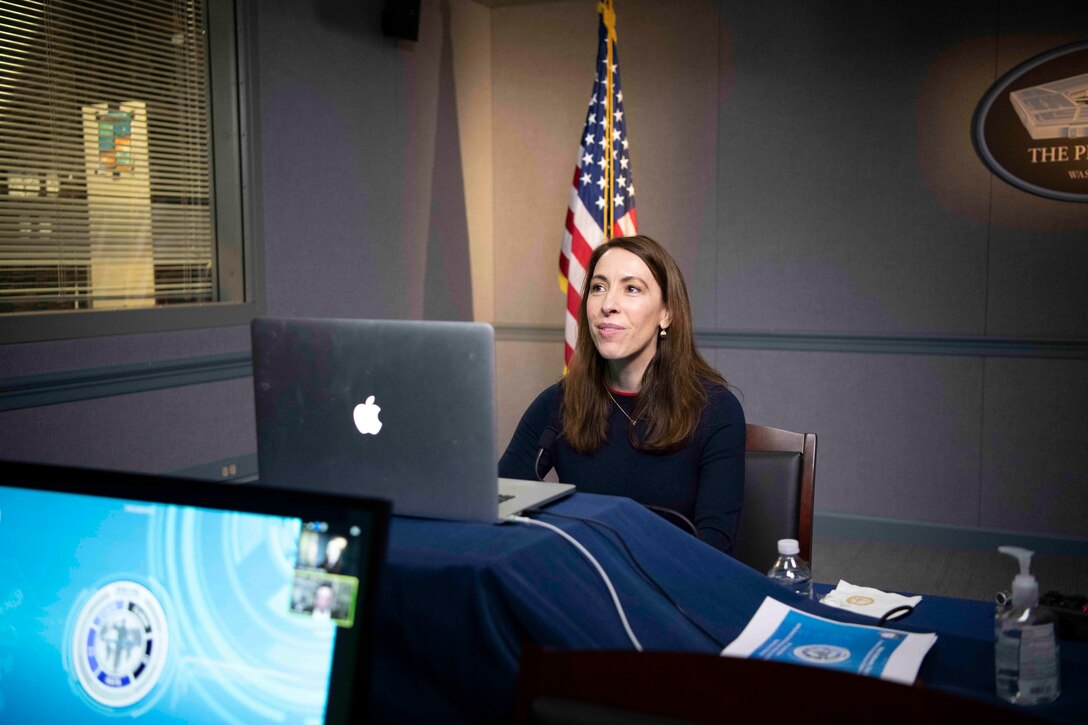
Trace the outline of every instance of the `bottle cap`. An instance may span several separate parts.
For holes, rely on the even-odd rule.
[[[1020,572],[1014,577],[1012,585],[1012,606],[1021,608],[1038,606],[1039,597],[1039,588],[1035,577],[1030,574],[1030,561],[1034,552],[1020,547],[1008,546],[997,547],[1001,553],[1015,557],[1019,563]]]
[[[788,556],[797,555],[799,552],[799,542],[795,539],[780,539],[777,543],[778,553],[781,555]]]

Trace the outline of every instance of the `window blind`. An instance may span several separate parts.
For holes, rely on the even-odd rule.
[[[216,301],[215,238],[206,14],[204,0],[47,0],[0,0],[0,313],[74,309],[105,309]]]

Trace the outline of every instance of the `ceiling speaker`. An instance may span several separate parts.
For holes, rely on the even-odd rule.
[[[381,15],[381,23],[383,35],[402,40],[418,41],[420,9],[420,0],[387,0]]]

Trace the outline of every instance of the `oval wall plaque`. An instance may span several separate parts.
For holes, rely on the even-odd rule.
[[[972,139],[977,152],[987,166],[1003,180],[1025,191],[1055,200],[1088,202],[1088,40],[1054,49],[1024,62],[1000,78],[987,92],[976,109],[972,123]]]

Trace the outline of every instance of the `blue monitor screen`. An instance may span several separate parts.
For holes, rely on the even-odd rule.
[[[344,522],[0,486],[0,722],[112,722],[137,716],[147,722],[325,722],[337,639],[356,628],[369,532]]]

